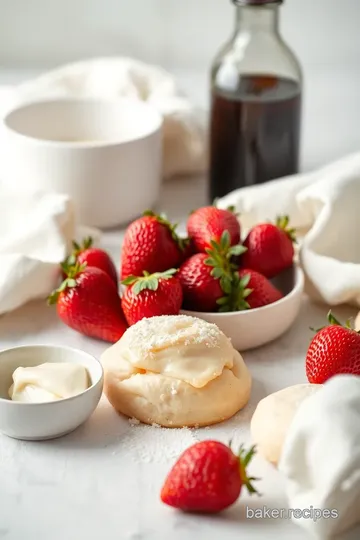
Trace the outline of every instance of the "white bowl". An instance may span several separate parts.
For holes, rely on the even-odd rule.
[[[23,440],[43,440],[56,438],[70,433],[86,421],[96,408],[101,397],[103,385],[103,370],[99,360],[82,351],[70,348],[44,345],[34,345],[11,348],[0,352],[0,432],[10,437]],[[47,362],[69,362],[85,366],[90,376],[91,386],[85,391],[73,397],[46,403],[27,403],[12,401],[8,396],[8,391],[13,381],[11,376],[17,367],[33,367]]]
[[[149,105],[139,100],[121,98],[114,100],[74,99],[63,99],[40,101],[23,105],[9,112],[3,121],[3,142],[4,146],[2,170],[5,182],[20,189],[42,190],[67,194],[72,198],[78,220],[84,225],[106,228],[125,223],[137,217],[147,208],[153,208],[159,197],[162,172],[162,119],[159,113]]]
[[[203,319],[211,323],[215,323],[232,341],[234,348],[241,352],[247,350],[262,346],[276,339],[286,332],[293,324],[299,312],[304,288],[304,275],[302,270],[298,267],[294,267],[285,273],[276,280],[273,280],[278,287],[285,295],[282,299],[272,304],[259,308],[246,311],[233,312],[229,313],[206,313],[190,311],[182,311],[182,313]]]

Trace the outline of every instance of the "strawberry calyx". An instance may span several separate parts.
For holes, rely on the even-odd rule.
[[[143,216],[147,216],[156,218],[159,223],[167,227],[171,234],[172,239],[173,239],[180,249],[183,252],[190,243],[190,238],[183,238],[178,235],[176,229],[178,228],[178,224],[172,224],[167,218],[166,214],[157,214],[150,210],[148,210],[143,213]]]
[[[73,250],[73,255],[77,256],[82,252],[88,249],[93,246],[93,240],[91,236],[84,238],[82,244],[79,244],[75,241],[72,242]]]
[[[242,245],[231,246],[231,238],[229,233],[226,229],[223,233],[219,242],[212,240],[210,243],[212,247],[205,250],[209,257],[203,262],[208,266],[213,267],[211,273],[212,277],[219,279],[221,288],[225,295],[217,301],[219,308],[219,312],[224,312],[235,311],[234,302],[234,297],[235,291],[241,286],[244,293],[246,298],[244,282],[240,283],[240,279],[237,272],[238,267],[234,262],[233,258],[241,255],[247,251],[246,247]],[[250,290],[247,295],[252,291]]]
[[[65,260],[61,265],[62,269],[64,264],[67,267],[73,266],[76,264],[78,256],[84,251],[92,247],[93,243],[93,239],[90,236],[83,239],[82,244],[77,243],[75,240],[72,242],[72,246],[73,250],[72,252]]]
[[[65,262],[61,264],[61,267],[66,276],[61,285],[50,294],[47,300],[48,305],[56,304],[61,293],[70,288],[73,288],[77,286],[77,282],[76,278],[85,270],[87,265],[86,263],[82,264],[76,263],[73,265],[69,265]]]
[[[289,227],[290,220],[289,216],[285,215],[283,216],[278,216],[275,223],[277,227],[284,231],[293,243],[297,243],[296,233],[296,229],[294,228]]]
[[[167,280],[172,278],[179,271],[176,269],[170,269],[164,272],[158,272],[151,274],[145,271],[143,272],[143,276],[130,276],[123,280],[122,284],[126,286],[133,286],[132,291],[136,296],[145,290],[150,290],[155,291],[158,289],[160,280]]]
[[[246,487],[250,495],[256,494],[260,495],[252,483],[259,480],[259,478],[253,477],[249,477],[247,473],[247,468],[253,458],[256,454],[256,445],[253,446],[247,451],[242,443],[238,452],[238,453],[233,452],[237,456],[239,463],[239,468],[242,485]],[[231,447],[231,441],[228,447],[233,451]]]
[[[234,272],[232,279],[232,283],[231,290],[226,299],[221,298],[216,302],[220,307],[218,312],[226,312],[243,311],[251,308],[247,300],[249,296],[253,291],[253,289],[247,287],[251,278],[250,273],[240,278],[238,272]]]
[[[343,328],[350,330],[359,334],[360,334],[360,331],[355,330],[352,319],[350,319],[346,320],[345,324],[342,324],[333,314],[331,310],[330,310],[327,315],[327,320],[329,324],[325,326],[315,329],[311,327],[310,330],[316,333],[317,333],[326,328],[329,326],[340,326]]]

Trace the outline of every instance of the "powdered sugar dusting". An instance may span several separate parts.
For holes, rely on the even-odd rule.
[[[129,328],[124,336],[130,348],[136,348],[140,354],[151,354],[152,350],[160,349],[165,347],[174,346],[182,343],[186,346],[194,344],[204,345],[210,348],[219,347],[225,337],[221,330],[215,325],[201,319],[185,315],[171,316],[166,315],[157,317],[148,318],[143,319],[136,324]]]
[[[195,431],[188,428],[176,429],[166,429],[159,426],[149,426],[141,424],[131,428],[122,439],[120,449],[115,453],[129,454],[133,460],[139,463],[173,463],[185,449],[199,441]]]

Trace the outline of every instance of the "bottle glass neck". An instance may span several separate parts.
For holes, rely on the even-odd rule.
[[[238,34],[244,31],[246,32],[261,31],[273,33],[278,33],[279,23],[279,5],[274,3],[262,6],[237,6],[235,33]]]

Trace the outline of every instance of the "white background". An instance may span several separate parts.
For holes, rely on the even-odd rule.
[[[234,9],[230,0],[0,0],[0,81],[9,82],[25,77],[28,70],[42,70],[70,61],[101,55],[125,55],[161,65],[177,74],[184,88],[198,104],[208,105],[208,74],[211,61],[220,46],[230,35],[233,29]],[[360,4],[359,0],[286,0],[281,10],[283,35],[297,54],[303,66],[305,78],[302,169],[309,169],[360,149]]]
[[[234,10],[229,0],[0,0],[0,64],[15,66],[46,66],[87,56],[115,54],[133,55],[142,59],[169,67],[193,67],[204,70],[220,44],[229,34],[232,28]],[[307,68],[349,64],[355,61],[360,62],[360,3],[356,0],[286,0],[282,10],[283,32]]]

